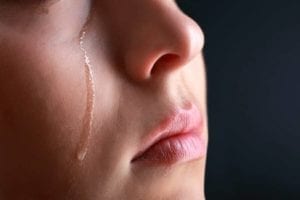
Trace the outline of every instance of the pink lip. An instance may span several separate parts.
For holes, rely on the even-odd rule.
[[[185,162],[193,160],[200,158],[204,156],[206,152],[206,146],[203,135],[204,121],[199,111],[195,105],[191,104],[188,109],[177,109],[169,116],[160,123],[158,127],[153,130],[145,139],[143,143],[142,148],[137,155],[133,158],[132,163],[147,163],[159,165],[171,165],[176,163]]]

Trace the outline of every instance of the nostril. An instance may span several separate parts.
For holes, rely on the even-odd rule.
[[[175,69],[178,64],[180,60],[180,56],[179,56],[175,54],[166,54],[162,56],[155,62],[155,63],[151,71],[151,75],[155,74],[161,71],[168,71],[174,69]]]

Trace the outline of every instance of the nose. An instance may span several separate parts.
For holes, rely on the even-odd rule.
[[[118,23],[119,23],[118,29],[113,30],[120,35],[116,38],[118,49],[118,58],[122,61],[121,64],[128,76],[136,81],[143,81],[148,80],[157,76],[164,76],[169,74],[173,71],[179,69],[188,63],[201,53],[204,43],[204,37],[201,29],[196,22],[183,13],[173,1],[151,1],[129,0],[133,5],[129,6],[128,4],[123,7],[115,17],[119,17]]]

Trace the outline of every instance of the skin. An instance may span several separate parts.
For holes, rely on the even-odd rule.
[[[77,200],[93,200],[98,199],[119,200],[123,199],[164,200],[204,200],[204,186],[205,156],[193,161],[169,167],[152,167],[135,170],[130,161],[137,152],[143,137],[167,115],[173,108],[180,107],[186,102],[193,102],[200,110],[204,119],[204,134],[207,142],[206,95],[204,60],[201,52],[203,47],[204,37],[200,27],[180,10],[173,0],[128,0],[124,1],[112,0],[83,0],[37,1],[33,0],[26,2],[0,0],[0,164],[0,199],[9,200],[68,199]],[[89,56],[93,71],[95,84],[95,102],[93,126],[87,154],[83,162],[77,159],[78,146],[82,142],[83,120],[87,103],[86,95],[87,91],[83,53],[80,48],[79,39],[83,26],[86,32],[84,46]]]

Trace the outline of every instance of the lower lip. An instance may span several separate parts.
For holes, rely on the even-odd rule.
[[[140,156],[139,156],[132,161],[140,164],[140,162],[145,163],[157,165],[171,165],[177,163],[186,162],[198,159],[202,157],[206,154],[206,146],[204,140],[199,132],[188,132],[190,133],[179,134],[162,140],[152,146],[145,152]]]

